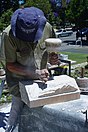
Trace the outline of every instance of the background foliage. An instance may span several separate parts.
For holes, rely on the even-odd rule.
[[[75,23],[76,26],[81,28],[87,26],[88,28],[88,0],[71,0],[71,2],[70,2],[68,7],[66,11],[66,16],[68,20],[72,23]]]
[[[11,7],[10,9],[9,9],[5,12],[3,12],[2,16],[0,18],[0,31],[4,30],[4,28],[8,26],[10,23],[10,19],[13,12]]]
[[[43,10],[48,21],[52,24],[54,23],[58,25],[59,26],[61,24],[65,25],[65,22],[74,23],[76,26],[81,28],[87,26],[88,28],[88,0],[67,0],[71,2],[67,5],[69,6],[63,7],[61,8],[58,3],[59,2],[61,2],[58,0],[26,0],[24,7],[25,6],[30,6],[28,7],[33,6],[35,6]],[[6,0],[8,1],[4,0],[5,1],[1,0],[0,9],[1,12],[0,17],[0,31],[4,31],[2,30],[10,24],[10,19],[12,14],[16,9],[21,8],[19,5],[19,1],[17,0]],[[55,4],[51,4],[51,1],[58,2]],[[65,1],[66,0],[61,0],[61,1]]]
[[[54,15],[52,11],[51,5],[49,1],[50,0],[41,0],[43,1],[39,0],[29,0],[31,1],[27,1],[25,5],[27,7],[34,6],[41,9],[44,13],[48,21],[50,22],[54,21]]]

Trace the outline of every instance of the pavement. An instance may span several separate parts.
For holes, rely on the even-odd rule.
[[[63,52],[67,52],[78,53],[88,54],[88,46],[84,46],[76,45],[69,45],[63,44],[59,49],[59,51]]]
[[[77,42],[76,39],[76,32],[72,32],[74,33],[70,36],[66,37],[60,37],[61,41],[62,39],[62,44],[60,48],[59,46],[59,51],[64,52],[68,52],[79,53],[88,54],[88,41],[85,40],[85,36],[81,42],[81,38],[78,38]]]
[[[5,103],[7,104],[0,105],[0,132],[5,132],[6,127],[6,123],[7,123],[10,112],[11,107],[11,103]],[[18,132],[18,125],[14,130],[13,132]]]
[[[59,51],[63,52],[67,52],[78,53],[88,54],[88,42],[86,42],[86,45],[79,45],[81,44],[76,45],[75,43],[70,44],[70,43],[62,41],[64,42],[62,44],[60,48],[59,46]]]
[[[6,124],[8,119],[11,106],[11,103],[5,103],[7,104],[0,105],[0,132],[5,132]]]

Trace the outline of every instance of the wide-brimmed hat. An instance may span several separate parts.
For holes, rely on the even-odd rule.
[[[43,11],[35,7],[28,7],[30,8],[26,7],[28,8],[19,9],[14,12],[11,18],[11,27],[13,35],[19,39],[23,40],[24,41],[36,42],[37,41],[40,39],[41,39],[43,32],[46,22],[46,19],[44,15]]]

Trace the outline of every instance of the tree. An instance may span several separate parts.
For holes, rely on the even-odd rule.
[[[88,0],[71,0],[71,1],[69,5],[67,10],[66,11],[66,15],[68,19],[71,23],[75,23],[76,26],[81,28],[85,26],[85,22],[88,18],[88,14],[87,16],[88,12]]]
[[[29,1],[28,2],[27,0],[26,5],[30,7],[30,6],[34,6],[40,8],[42,10],[43,10],[44,13],[47,14],[51,11],[51,5],[48,0],[41,0],[43,1],[39,0],[31,0]]]
[[[49,0],[41,0],[43,1],[39,0],[30,0],[26,2],[25,6],[30,7],[30,6],[34,6],[41,9],[44,13],[47,19],[51,22],[54,20],[54,15],[51,8],[51,4],[50,4]]]
[[[15,11],[18,7],[19,9],[19,4],[18,0],[1,0],[0,7],[0,17],[2,14],[3,13],[9,9],[13,7],[13,11]]]
[[[13,12],[14,11],[19,8],[19,5],[18,0],[1,0],[0,7],[0,31],[4,31],[2,30],[10,24],[10,22],[11,16]],[[13,7],[13,8],[12,9],[12,7]]]
[[[50,2],[52,7],[52,10],[53,12],[58,14],[58,18],[56,18],[56,21],[58,20],[58,23],[56,22],[57,26],[60,25],[63,26],[63,29],[65,26],[66,15],[65,15],[65,12],[67,7],[70,1],[70,0],[50,0]],[[59,24],[58,24],[59,23]]]
[[[5,12],[4,12],[0,18],[0,31],[3,31],[5,27],[7,27],[10,23],[11,16],[13,12],[12,9],[9,9]]]

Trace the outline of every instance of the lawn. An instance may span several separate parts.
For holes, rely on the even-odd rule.
[[[87,60],[88,54],[77,53],[67,52],[61,52],[61,54],[63,54],[68,55],[68,59],[70,59],[76,61],[76,64],[80,64],[86,62],[88,62]],[[81,73],[81,71],[80,67],[77,67],[73,70],[75,71],[71,73],[71,76],[75,78],[79,77],[81,75],[80,71]],[[84,76],[87,77],[88,77],[88,71],[87,69],[84,73]]]
[[[88,54],[77,53],[67,52],[63,52],[60,54],[64,54],[68,55],[68,58],[77,62],[78,63],[82,63],[87,61]]]

